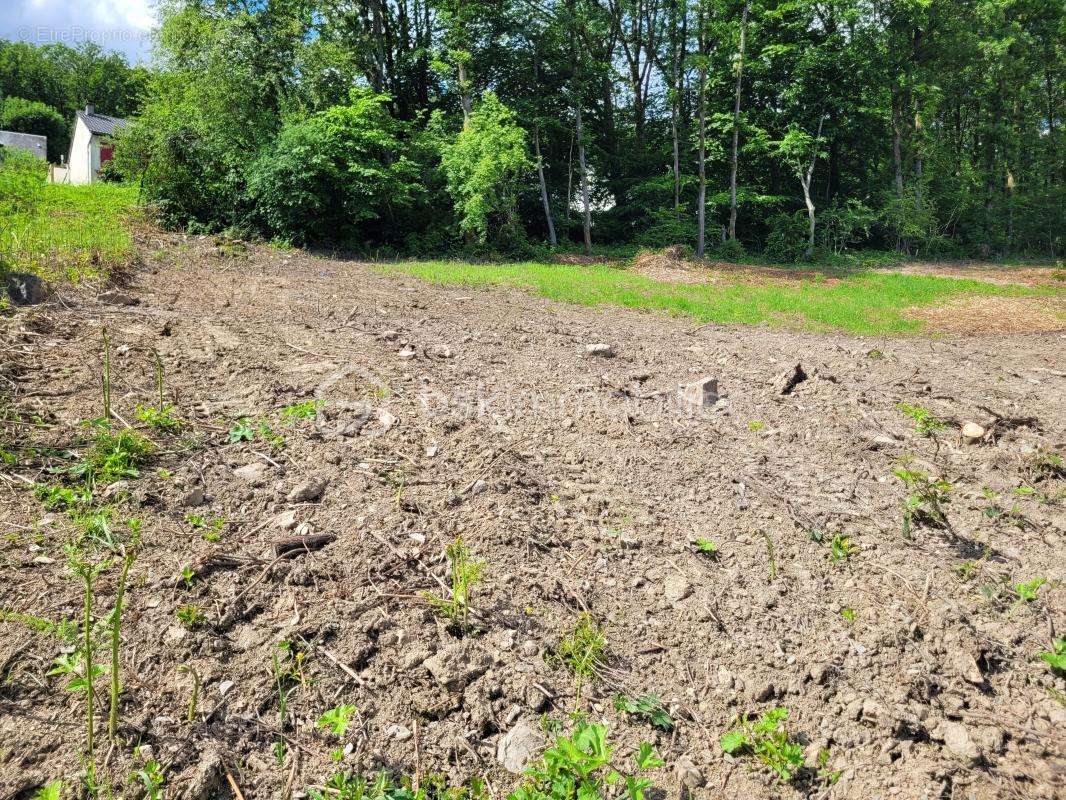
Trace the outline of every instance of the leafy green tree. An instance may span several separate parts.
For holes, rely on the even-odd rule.
[[[533,167],[528,154],[526,132],[517,124],[513,112],[500,102],[494,93],[485,94],[454,141],[443,148],[442,163],[449,191],[454,201],[461,228],[469,241],[485,245],[492,230],[494,243],[512,246],[523,241],[524,237],[516,211],[516,202],[519,183]]]
[[[389,97],[366,90],[354,90],[348,105],[336,106],[284,127],[271,147],[265,149],[248,171],[247,197],[263,232],[298,243],[328,240],[367,243],[376,239],[367,223],[387,217],[410,200],[409,187],[414,177],[413,165],[403,156],[398,124],[385,110]]]

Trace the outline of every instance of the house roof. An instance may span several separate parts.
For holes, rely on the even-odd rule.
[[[91,133],[103,135],[112,135],[118,130],[125,128],[128,124],[126,120],[97,113],[89,113],[79,110],[77,113],[77,118],[84,122]]]

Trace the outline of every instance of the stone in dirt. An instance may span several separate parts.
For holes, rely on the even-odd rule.
[[[664,595],[667,601],[671,603],[677,603],[689,596],[692,591],[692,585],[684,576],[677,574],[671,574],[666,580],[664,584]]]
[[[585,355],[592,357],[597,357],[610,358],[616,356],[616,350],[612,345],[604,343],[592,343],[585,346]]]
[[[943,741],[947,750],[957,757],[966,761],[978,761],[983,754],[981,749],[971,736],[965,725],[961,723],[949,721],[943,721],[930,733],[933,739]]]
[[[708,407],[713,406],[719,398],[717,380],[709,377],[704,377],[696,382],[680,385],[678,393],[680,403],[691,408]]]
[[[51,291],[47,283],[35,275],[22,272],[10,272],[5,277],[5,286],[8,296],[13,304],[17,306],[32,305],[40,303],[47,299]]]
[[[315,476],[304,481],[292,489],[288,494],[287,499],[289,503],[312,502],[318,500],[323,494],[328,484],[328,478]]]
[[[450,691],[459,691],[476,678],[483,674],[490,667],[490,659],[487,653],[473,646],[468,646],[464,643],[457,643],[442,649],[424,661],[423,665],[437,682]]]
[[[807,380],[808,376],[801,364],[797,363],[795,366],[781,374],[775,381],[775,393],[779,395],[787,395],[791,393],[799,383]]]
[[[677,781],[685,789],[691,790],[705,786],[706,779],[702,772],[697,768],[692,758],[687,754],[683,754],[676,760],[674,770]]]
[[[523,772],[532,759],[536,757],[544,743],[543,736],[538,728],[523,720],[498,740],[496,756],[497,760],[504,768],[513,773],[518,774]]]
[[[181,500],[181,505],[185,507],[195,507],[203,504],[205,497],[203,488],[200,486],[196,486],[183,496]]]
[[[222,776],[223,764],[221,755],[215,750],[208,750],[201,755],[198,765],[183,794],[184,800],[209,800],[218,796]]]
[[[296,510],[290,509],[279,514],[273,519],[272,523],[274,526],[283,530],[293,530],[297,525]]]
[[[975,444],[981,441],[986,436],[986,431],[984,427],[974,422],[970,421],[964,424],[961,430],[962,440],[969,444]]]
[[[117,290],[110,290],[102,293],[97,296],[98,301],[106,304],[130,306],[137,305],[140,301],[128,293]]]
[[[235,469],[234,476],[246,482],[254,484],[263,481],[267,468],[267,464],[258,461]]]

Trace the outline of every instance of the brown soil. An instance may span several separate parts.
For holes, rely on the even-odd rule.
[[[58,303],[21,312],[3,323],[2,366],[9,398],[3,441],[22,461],[2,473],[0,608],[55,619],[77,619],[82,596],[63,566],[70,524],[60,512],[44,513],[26,482],[55,480],[41,468],[65,462],[40,452],[82,451],[83,420],[99,415],[100,331],[107,324],[113,344],[114,408],[127,421],[154,393],[151,350],[160,352],[173,402],[192,428],[180,437],[161,436],[154,465],[113,493],[119,513],[144,519],[145,544],[131,572],[122,655],[124,689],[119,745],[97,744],[99,772],[120,789],[137,763],[131,745],[146,745],[167,770],[168,797],[227,798],[226,769],[248,798],[280,798],[326,780],[337,741],[313,724],[323,711],[344,702],[358,707],[343,767],[462,778],[485,773],[500,800],[518,780],[496,761],[499,738],[523,721],[560,720],[576,709],[608,724],[620,758],[643,740],[653,741],[668,766],[653,776],[667,797],[677,797],[681,775],[702,785],[693,798],[1060,797],[1066,786],[1066,683],[1036,657],[1065,627],[1064,481],[1038,466],[1039,454],[1066,447],[1066,340],[1061,333],[879,340],[753,327],[701,327],[658,315],[556,304],[516,292],[438,288],[341,260],[256,248],[240,254],[207,241],[151,234],[129,288],[139,306],[113,305],[69,293]],[[0,798],[23,797],[42,781],[77,775],[84,738],[81,705],[48,670],[65,644],[15,621],[0,622]],[[828,791],[806,772],[795,787],[777,785],[748,759],[724,757],[718,741],[738,714],[788,707],[788,729],[814,759],[823,746],[842,776]],[[458,534],[486,564],[486,581],[474,598],[476,633],[460,639],[423,599],[447,576],[442,551]],[[916,468],[951,481],[948,525],[901,534],[902,483],[891,472],[909,454]],[[608,665],[578,696],[573,676],[548,656],[585,608],[607,627]],[[677,724],[668,734],[613,709],[617,691],[660,694]],[[305,654],[282,728],[271,663],[283,639]],[[694,413],[673,403],[677,386],[709,375],[718,379],[723,402]],[[227,431],[241,415],[265,419],[286,442],[227,442]],[[895,407],[901,402],[924,406],[948,424],[946,432],[926,438]],[[316,396],[324,401],[319,419],[286,423],[278,409]],[[117,570],[112,567],[96,583],[97,618],[112,608]],[[777,378],[800,361],[809,376],[788,396],[776,393]],[[226,521],[214,544],[186,521],[187,514]],[[1045,577],[1034,603],[1019,602],[1006,586]],[[980,444],[961,444],[957,428],[971,419],[990,429]],[[276,556],[278,539],[331,534],[303,549]],[[458,681],[427,671],[457,648]],[[827,543],[840,533],[858,550],[835,564]],[[328,481],[320,498],[287,498],[311,478]],[[200,609],[204,623],[189,631],[174,616],[186,604]],[[193,724],[186,724],[192,668],[202,684]],[[718,543],[716,560],[695,552],[696,537]],[[614,345],[614,358],[587,356],[591,342]],[[280,764],[274,748],[280,734],[287,744]],[[291,511],[296,532],[277,525]]]

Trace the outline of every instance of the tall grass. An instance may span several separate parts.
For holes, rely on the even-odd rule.
[[[123,221],[133,210],[137,195],[136,187],[99,183],[85,186],[42,184],[34,190],[34,201],[22,204],[0,220],[0,258],[6,269],[30,272],[52,280],[63,278],[73,281],[102,276],[112,266],[123,263],[132,252],[133,241]]]

